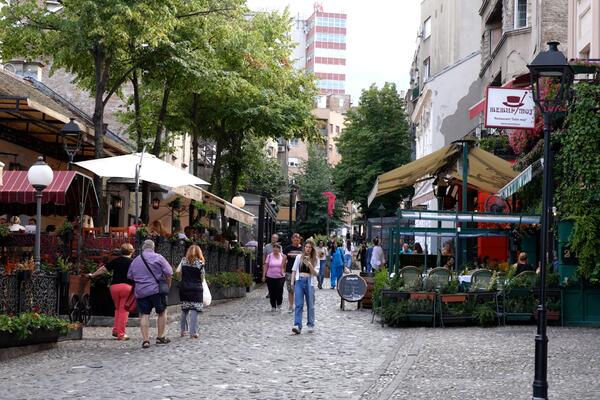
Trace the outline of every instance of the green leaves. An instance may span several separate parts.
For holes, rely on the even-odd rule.
[[[395,210],[398,202],[402,196],[402,192],[398,192],[385,196],[373,204],[370,210],[367,205],[367,197],[378,175],[402,165],[410,161],[410,136],[403,100],[400,96],[394,84],[387,83],[380,89],[373,85],[362,93],[359,107],[349,112],[345,129],[339,138],[337,144],[342,160],[335,168],[335,185],[345,200],[351,200],[360,204],[363,211],[368,213],[377,208],[382,200],[388,210]]]

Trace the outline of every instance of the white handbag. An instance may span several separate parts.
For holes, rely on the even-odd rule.
[[[203,292],[203,304],[204,306],[208,306],[211,304],[212,298],[208,285],[205,279],[203,278],[202,282]]]

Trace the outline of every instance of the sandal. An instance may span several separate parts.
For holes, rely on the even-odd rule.
[[[199,334],[194,334],[191,336],[192,337],[190,338],[197,339],[199,338]]]
[[[142,346],[143,349],[146,349],[150,347],[150,342],[148,341],[143,341]]]
[[[156,344],[167,344],[171,342],[172,341],[168,338],[164,337],[157,337],[156,340]]]
[[[186,331],[182,331],[180,335],[182,337],[186,337],[188,334],[188,332]]]

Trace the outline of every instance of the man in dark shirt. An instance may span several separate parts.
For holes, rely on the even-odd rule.
[[[284,249],[284,253],[286,256],[285,279],[288,293],[288,298],[289,302],[288,313],[293,312],[294,296],[294,284],[291,280],[292,273],[292,269],[297,255],[301,255],[303,250],[299,233],[294,233],[291,240],[293,242]]]

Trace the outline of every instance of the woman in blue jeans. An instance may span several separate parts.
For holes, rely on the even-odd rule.
[[[335,289],[337,281],[341,277],[343,273],[344,259],[344,251],[338,247],[337,241],[333,241],[331,250],[330,273],[330,279],[331,289]]]
[[[319,260],[316,249],[315,243],[312,239],[308,239],[305,243],[303,253],[296,256],[292,270],[292,282],[294,282],[294,301],[295,307],[294,324],[292,331],[296,334],[300,334],[302,329],[302,315],[305,302],[307,307],[307,328],[309,333],[314,331],[315,318],[314,311],[314,291],[317,284],[317,276],[319,272]]]
[[[325,278],[326,263],[328,252],[327,248],[324,243],[323,240],[319,240],[316,248],[319,261],[318,289],[321,289]]]

